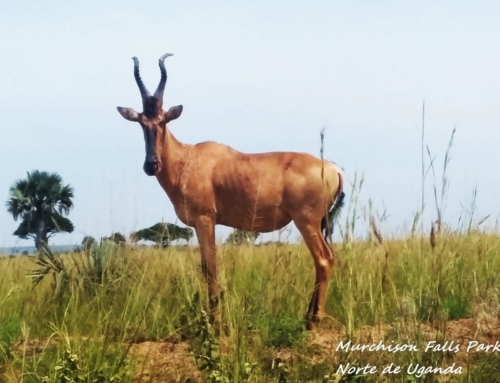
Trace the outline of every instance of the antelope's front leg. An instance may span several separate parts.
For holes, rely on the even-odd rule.
[[[202,216],[197,219],[195,227],[200,248],[202,269],[207,280],[208,286],[208,293],[209,297],[210,311],[214,314],[218,305],[219,290],[217,280],[216,250],[215,241],[215,224],[214,219],[208,216]]]

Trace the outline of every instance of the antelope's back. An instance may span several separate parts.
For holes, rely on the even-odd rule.
[[[307,153],[287,152],[273,152],[254,154],[245,154],[231,149],[226,153],[220,156],[217,165],[213,168],[212,181],[216,202],[217,215],[235,215],[248,216],[255,220],[273,219],[285,222],[297,209],[324,210],[330,206],[336,194],[339,183],[338,167],[330,162],[323,161]]]

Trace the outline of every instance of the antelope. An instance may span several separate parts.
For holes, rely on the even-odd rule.
[[[139,113],[131,108],[117,107],[118,112],[127,120],[140,123],[143,129],[146,153],[143,169],[148,176],[155,176],[173,205],[178,218],[186,225],[194,228],[199,244],[201,256],[201,268],[207,283],[210,312],[214,313],[217,309],[219,298],[219,288],[217,280],[215,225],[222,225],[243,230],[265,233],[281,229],[293,221],[301,234],[314,260],[316,279],[312,295],[305,318],[309,328],[324,317],[329,277],[336,256],[330,245],[333,219],[343,205],[343,171],[334,164],[306,153],[288,152],[243,153],[221,143],[209,141],[192,145],[179,142],[169,130],[167,124],[181,116],[183,105],[171,106],[167,112],[163,110],[163,95],[167,79],[164,59],[173,54],[167,53],[159,58],[161,78],[155,93],[152,97],[140,77],[138,59],[134,56],[134,76],[142,98],[143,112]]]

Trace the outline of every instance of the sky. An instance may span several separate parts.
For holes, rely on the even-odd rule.
[[[319,155],[321,129],[325,128],[325,158],[337,162],[347,173],[347,199],[352,197],[351,185],[356,175],[365,177],[358,204],[366,207],[371,198],[375,212],[388,216],[381,225],[386,234],[406,231],[421,203],[421,132],[425,102],[425,141],[435,159],[437,183],[439,189],[444,156],[452,130],[457,128],[448,168],[449,190],[444,218],[454,224],[467,213],[477,187],[476,221],[490,214],[482,227],[493,227],[500,212],[500,180],[494,165],[500,163],[500,50],[496,49],[500,40],[499,1],[283,1],[182,1],[122,1],[52,2],[50,7],[41,2],[3,0],[0,18],[0,201],[0,247],[32,245],[33,241],[20,240],[11,234],[18,225],[5,209],[11,184],[33,170],[56,172],[75,189],[74,207],[69,216],[75,226],[75,232],[53,236],[51,244],[79,244],[84,235],[106,236],[117,230],[126,234],[162,221],[177,222],[173,206],[155,178],[143,173],[144,145],[140,125],[123,120],[115,106],[131,107],[141,111],[141,99],[133,75],[133,56],[139,57],[142,78],[151,91],[159,82],[158,57],[167,52],[175,54],[166,60],[168,76],[163,108],[183,104],[183,116],[169,124],[170,131],[182,142],[193,144],[208,140],[221,142],[243,152],[298,151]],[[435,215],[431,176],[425,181],[426,231]],[[231,229],[217,227],[217,237],[222,240]]]

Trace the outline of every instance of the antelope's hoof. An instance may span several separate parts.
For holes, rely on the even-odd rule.
[[[219,295],[215,295],[210,297],[209,296],[209,300],[210,306],[215,305],[213,306],[218,306],[219,300]]]
[[[319,316],[315,314],[313,315],[308,314],[305,319],[305,325],[307,330],[312,330],[317,327],[318,327],[320,323],[322,318]]]

